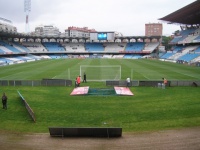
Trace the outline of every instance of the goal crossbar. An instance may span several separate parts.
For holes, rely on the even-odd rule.
[[[98,81],[115,80],[120,80],[121,78],[121,65],[80,65],[80,75],[83,75],[85,72],[87,76],[87,81]]]

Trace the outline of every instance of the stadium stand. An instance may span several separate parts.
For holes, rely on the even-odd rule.
[[[22,42],[22,45],[27,48],[30,52],[47,52],[47,50],[41,43],[37,42]]]
[[[137,59],[142,58],[142,55],[136,54],[132,56],[132,59]]]
[[[33,59],[37,60],[41,60],[43,58],[41,56],[31,55],[33,54],[28,54],[27,56]]]
[[[1,49],[2,47],[7,53],[9,51],[13,53],[21,53],[21,51],[14,47],[13,46],[10,42],[8,44],[6,40],[6,42],[1,40],[0,41]],[[5,48],[3,48],[3,47],[4,47]]]
[[[42,43],[46,49],[50,52],[56,52],[65,51],[64,47],[61,47],[63,46],[56,42],[44,42]]]
[[[3,60],[2,62],[0,57],[0,66],[5,66],[6,64]]]
[[[64,54],[49,54],[48,56],[50,57],[48,58],[55,59],[68,58],[68,56]]]
[[[126,43],[104,43],[103,45],[105,48],[105,52],[117,52],[124,51],[126,46]]]
[[[52,58],[48,55],[40,55],[41,59],[50,59]]]
[[[159,58],[162,59],[169,59],[169,57],[170,57],[175,54],[171,52],[168,52],[166,53]]]
[[[123,58],[128,59],[138,59],[142,57],[142,55],[136,54],[125,54]]]
[[[62,43],[62,45],[65,49],[67,52],[85,52],[85,50],[84,43]]]
[[[130,43],[127,43],[125,50],[125,51],[129,51],[140,52],[144,49],[145,45],[145,43],[143,42],[134,42]]]
[[[199,55],[198,54],[200,50],[199,45],[200,44],[192,44],[195,38],[196,39],[199,35],[199,28],[194,28],[192,29],[185,29],[184,31],[180,31],[180,35],[179,33],[177,37],[176,35],[173,40],[169,43],[173,44],[171,43],[175,44],[174,45],[171,50],[171,52],[166,52],[165,54],[160,56],[160,59],[163,60],[175,62],[182,63],[187,63],[194,62],[192,63],[198,62],[198,59]],[[184,35],[184,39],[183,37]],[[185,45],[186,44],[188,45]]]
[[[113,55],[108,54],[104,54],[102,58],[113,58]]]
[[[179,61],[180,64],[180,60],[182,62],[193,62],[193,63],[196,61],[192,61],[193,59],[197,61],[199,60],[195,58],[198,58],[199,56],[199,52],[197,51],[200,51],[199,45],[194,45],[196,46],[175,46],[171,52],[167,52],[159,58],[163,60],[169,60],[167,61],[171,60],[173,62]]]
[[[189,62],[199,56],[200,56],[199,54],[192,53],[188,53],[178,58],[178,60],[185,61],[185,62]]]
[[[174,55],[167,58],[166,60],[169,59],[173,59],[175,63],[176,62],[181,63],[185,63],[185,62],[189,64],[194,63],[196,63],[196,66],[199,66],[200,57],[198,56],[199,50],[198,48],[200,43],[200,25],[199,27],[200,21],[199,19],[200,17],[199,9],[200,5],[200,1],[197,0],[190,4],[164,17],[159,19],[169,23],[172,24],[183,24],[181,25],[180,25],[181,31],[177,32],[176,31],[174,37],[170,42],[170,44],[175,45],[180,48],[181,47],[183,47],[183,49],[178,50],[176,47],[173,51]],[[192,49],[192,46],[196,46],[196,48]],[[159,58],[163,58],[166,54],[162,56]]]
[[[0,53],[3,53],[1,54],[6,53],[26,53],[28,49],[19,44],[15,42],[14,43],[12,42],[4,41],[0,41]]]
[[[180,52],[186,47],[181,45],[180,45],[178,46],[174,46],[172,49],[173,53]]]
[[[196,53],[200,53],[200,45],[194,52]]]
[[[9,32],[5,33],[0,30],[0,64],[5,65],[25,62],[46,59],[79,58],[95,58],[122,59],[120,58],[129,59],[134,59],[147,58],[157,56],[162,60],[167,61],[175,62],[180,61],[178,62],[198,63],[200,60],[199,53],[200,55],[200,40],[199,13],[199,8],[195,7],[200,5],[200,1],[195,1],[195,2],[175,12],[160,19],[172,23],[177,23],[182,24],[180,32],[175,32],[174,38],[170,42],[172,49],[171,49],[165,53],[165,51],[158,53],[158,47],[160,44],[160,42],[139,42],[138,38],[142,41],[146,41],[146,39],[156,39],[156,41],[162,40],[161,37],[122,37],[116,37],[114,41],[104,42],[99,41],[97,42],[90,42],[89,38],[84,38],[80,39],[79,37],[63,37],[61,40],[60,37],[54,37],[51,39],[47,37],[36,37],[40,40],[36,40],[35,36],[29,35],[25,35],[17,33],[18,32],[12,34]],[[36,41],[47,41],[41,43]],[[18,42],[14,39],[19,39]]]
[[[8,49],[3,46],[0,45],[0,53],[2,54],[4,54],[9,53],[7,54],[12,53],[12,51]]]
[[[112,59],[113,58],[122,59],[124,56],[124,54],[120,54],[118,55],[113,55]]]
[[[141,51],[146,52],[152,53],[157,47],[158,47],[160,43],[158,42],[149,42],[151,43],[146,43],[144,49]]]
[[[12,42],[12,45],[16,48],[20,50],[22,52],[30,52],[30,50],[24,46],[20,44],[17,42]]]
[[[126,59],[130,59],[134,56],[131,54],[125,54],[124,57]]]
[[[104,48],[103,43],[85,43],[85,47],[86,51],[93,52],[91,51],[99,52],[103,52],[104,50]]]
[[[22,61],[23,62],[28,62],[35,61],[35,59],[30,57],[22,56],[17,56],[16,58]]]
[[[196,42],[200,42],[200,35],[199,35],[193,40],[194,44]],[[200,33],[200,32],[199,31],[199,33]]]

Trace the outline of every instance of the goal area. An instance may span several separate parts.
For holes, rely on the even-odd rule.
[[[120,80],[121,78],[121,66],[119,65],[104,65],[106,66],[98,65],[80,65],[80,73],[82,80],[83,78],[83,76],[85,72],[87,81],[98,81],[115,80]]]

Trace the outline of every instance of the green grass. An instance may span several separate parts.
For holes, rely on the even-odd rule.
[[[8,96],[8,110],[0,109],[0,131],[34,133],[39,133],[48,132],[48,126],[54,126],[77,127],[122,127],[124,132],[137,132],[150,131],[189,127],[200,126],[200,87],[169,87],[165,90],[153,87],[131,87],[131,90],[134,94],[134,96],[69,96],[73,89],[73,87],[34,87],[20,86],[16,87],[8,86],[2,86],[0,89],[1,94],[4,90]],[[163,76],[170,80],[200,80],[200,68],[181,65],[153,60],[110,60],[90,59],[86,60],[68,59],[66,60],[47,60],[9,66],[0,67],[0,80],[5,79],[13,80],[14,79],[32,79],[53,78],[54,76],[58,76],[67,70],[68,66],[78,68],[80,64],[111,65],[122,65],[122,79],[125,79],[130,73],[132,68],[134,71],[134,80],[158,80]],[[27,101],[35,113],[36,117],[36,124],[32,121],[21,101],[18,95],[17,90],[21,91],[20,92]],[[81,86],[86,85],[95,88],[107,88],[104,82],[89,82],[87,83],[82,83]]]
[[[164,77],[170,80],[200,80],[200,67],[188,66],[181,65],[168,62],[163,62],[156,60],[152,60],[140,59],[136,60],[122,59],[63,59],[57,60],[51,59],[53,60],[44,60],[35,62],[31,62],[23,64],[12,65],[8,66],[0,67],[1,71],[0,72],[0,80],[18,80],[22,79],[25,80],[30,79],[35,80],[45,78],[54,78],[75,79],[76,76],[79,75],[80,70],[80,65],[121,65],[122,75],[121,80],[125,79],[132,74],[132,80],[160,80]],[[102,72],[91,72],[99,76]],[[68,72],[70,69],[70,78]]]

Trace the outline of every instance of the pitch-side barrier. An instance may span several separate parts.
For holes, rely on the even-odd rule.
[[[34,112],[33,111],[25,99],[19,91],[17,91],[21,99],[25,106],[25,107],[27,110],[33,121],[36,122],[36,118]]]

